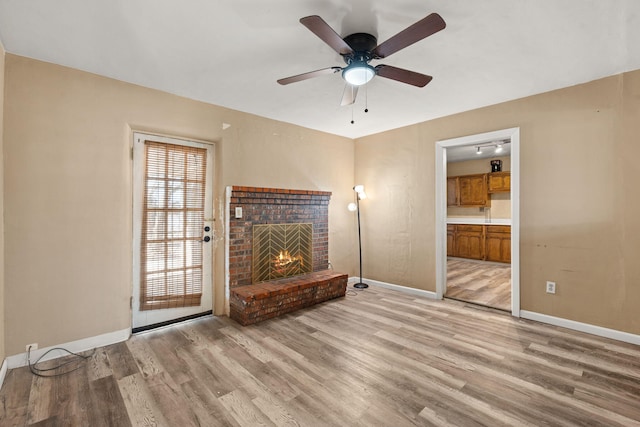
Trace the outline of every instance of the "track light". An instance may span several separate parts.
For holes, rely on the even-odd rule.
[[[503,145],[504,144],[501,143],[497,144],[495,149],[495,153],[499,153],[503,151]]]
[[[477,155],[481,155],[482,153],[481,149],[479,146],[475,148],[477,149],[476,153]]]

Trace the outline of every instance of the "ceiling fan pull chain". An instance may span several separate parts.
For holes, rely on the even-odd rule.
[[[365,85],[365,107],[364,112],[367,113],[368,113],[368,85]]]
[[[351,108],[351,122],[349,123],[354,124],[354,108],[352,103]]]

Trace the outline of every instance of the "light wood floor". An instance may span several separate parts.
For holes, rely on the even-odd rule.
[[[134,337],[127,342],[100,348],[82,369],[60,378],[34,378],[26,368],[11,370],[0,393],[0,425],[151,426],[400,426],[423,425],[454,426],[586,426],[640,426],[640,347],[515,318],[505,313],[455,301],[436,301],[371,286],[368,290],[243,329],[229,318],[207,318]]]
[[[511,312],[511,266],[507,264],[490,263],[481,261],[467,260],[456,258],[448,258],[447,263],[447,286],[445,296],[451,298],[474,303]]]

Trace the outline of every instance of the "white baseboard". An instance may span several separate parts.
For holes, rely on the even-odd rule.
[[[131,328],[125,329],[79,340],[39,349],[31,352],[31,360],[34,361],[53,348],[62,348],[77,353],[120,342],[125,341],[131,336]],[[27,356],[27,352],[10,356],[5,360],[8,369],[11,369],[26,366],[28,365]],[[59,350],[55,350],[46,355],[41,361],[49,360],[68,355],[68,353]]]
[[[575,321],[543,314],[539,313],[522,310],[520,312],[520,317],[527,319],[549,324],[566,328],[599,336],[637,345],[640,345],[640,335],[633,334]]]
[[[373,286],[376,286],[399,291],[405,293],[433,299],[437,299],[435,292],[418,289],[374,280],[365,278],[362,278],[362,282],[366,283]],[[348,280],[348,285],[351,285],[359,281],[359,277],[350,277]]]
[[[2,365],[0,369],[0,389],[1,389],[8,370],[8,364],[7,359],[5,359],[2,364]]]
[[[529,311],[521,310],[520,317],[523,318],[570,329],[623,342],[640,345],[640,335],[633,334],[616,330],[566,319]],[[363,282],[373,286],[377,286],[427,298],[437,299],[435,292],[429,291],[398,285],[378,281],[370,279],[362,278]],[[358,277],[350,277],[348,281],[348,285],[352,285],[360,280]]]

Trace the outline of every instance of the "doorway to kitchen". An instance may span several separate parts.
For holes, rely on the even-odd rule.
[[[520,316],[519,270],[519,128],[513,128],[492,132],[440,141],[436,145],[436,293],[438,298],[445,297],[467,301],[512,312],[512,316]]]

